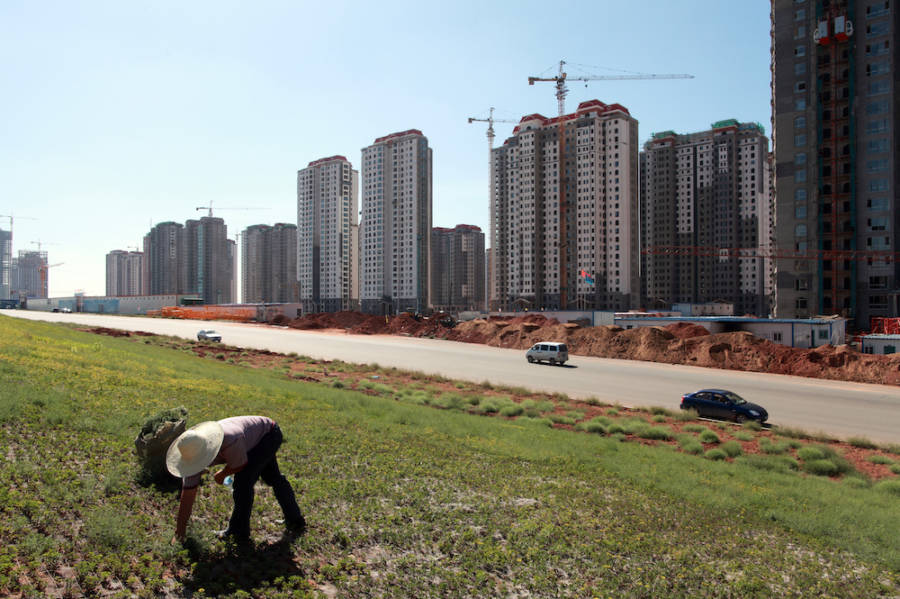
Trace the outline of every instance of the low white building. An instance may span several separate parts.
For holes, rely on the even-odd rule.
[[[680,322],[696,324],[705,327],[711,334],[740,331],[747,331],[760,338],[791,347],[810,348],[828,344],[833,345],[841,345],[846,343],[846,318],[796,319],[773,319],[738,317],[660,317],[641,315],[631,316],[619,313],[614,321],[616,325],[627,329],[645,326],[665,326]]]
[[[869,354],[887,355],[896,353],[899,346],[900,348],[900,335],[894,334],[873,334],[860,336],[860,343],[859,352]]]

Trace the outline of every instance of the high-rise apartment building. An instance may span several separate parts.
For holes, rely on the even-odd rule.
[[[370,313],[382,313],[409,310],[421,311],[430,307],[432,204],[432,150],[421,131],[412,129],[378,138],[372,145],[362,149],[362,197],[360,298],[362,311]]]
[[[106,255],[106,296],[133,296],[144,295],[143,260],[144,256],[143,252],[114,250]]]
[[[234,245],[227,238],[227,228],[222,218],[207,216],[200,219],[186,221],[184,229],[187,293],[192,293],[202,298],[205,304],[220,304],[231,303],[234,299],[232,295],[234,272],[233,273]]]
[[[586,309],[624,310],[638,305],[640,291],[638,233],[638,123],[623,106],[594,100],[581,103],[576,112],[551,119],[535,114],[523,117],[503,146],[492,150],[492,181],[491,216],[493,264],[490,302],[492,309]]]
[[[898,7],[889,0],[771,0],[772,125],[775,166],[777,245],[780,256],[777,262],[777,292],[776,317],[798,317],[837,313],[850,317],[860,329],[868,328],[870,317],[898,315],[898,264],[885,254],[898,251],[898,178],[897,149]]]
[[[667,307],[674,303],[703,303],[722,301],[733,303],[737,314],[769,315],[771,310],[774,260],[770,257],[774,239],[768,156],[768,141],[760,124],[725,120],[713,124],[711,130],[684,135],[670,131],[654,134],[641,153],[641,196],[642,296],[646,307]]]
[[[295,303],[299,301],[299,289],[297,277],[297,226],[292,224],[279,223],[272,226],[259,224],[249,227],[242,234],[242,300],[247,303]]]
[[[152,295],[173,294],[184,294],[187,290],[187,257],[183,224],[169,221],[157,224],[144,238],[143,242],[144,254],[143,275],[145,293]]]
[[[10,294],[12,298],[48,298],[49,274],[47,251],[20,251],[17,258],[12,259],[11,270],[11,289]]]
[[[12,254],[12,236],[11,232],[0,229],[0,299],[9,299],[11,288],[10,284],[11,280]]]
[[[297,186],[297,256],[296,263],[300,300],[304,312],[332,312],[357,308],[358,292],[355,284],[358,265],[357,250],[359,174],[344,156],[333,156],[310,162],[306,168],[298,171]]]
[[[448,228],[436,227],[432,229],[431,254],[432,273],[431,300],[435,309],[452,311],[471,310],[480,310],[484,309],[485,253],[485,235],[478,226],[461,224],[452,229]]]

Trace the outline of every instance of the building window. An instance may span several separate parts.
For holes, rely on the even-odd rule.
[[[807,205],[797,205],[795,208],[795,219],[803,219],[807,218]]]
[[[799,166],[806,164],[806,161],[807,157],[806,153],[801,152],[796,154],[795,155],[794,159],[795,165]]]
[[[794,119],[794,128],[797,129],[805,129],[806,125],[806,120],[805,116],[799,116]]]
[[[884,211],[888,210],[888,199],[883,197],[878,198],[871,198],[867,200],[867,207],[874,211]]]
[[[879,172],[884,171],[889,169],[889,163],[888,159],[877,159],[875,160],[870,160],[866,161],[866,172]]]
[[[796,81],[794,88],[795,92],[801,92],[806,90],[807,86],[806,82],[804,81],[798,81],[797,83]]]
[[[890,89],[890,80],[886,79],[884,80],[874,81],[869,84],[868,89],[868,96],[873,96],[878,95],[885,94],[889,93]]]
[[[794,71],[795,75],[804,75],[807,71],[805,62],[799,62],[794,64]]]
[[[802,147],[806,145],[806,135],[804,134],[799,134],[794,136],[794,143],[796,147]]]
[[[798,224],[795,228],[795,237],[806,237],[807,233],[807,228],[805,224]]]
[[[807,298],[803,297],[800,297],[795,300],[795,308],[805,310],[807,307]]]
[[[794,51],[794,55],[798,57],[802,57],[806,55],[806,48],[804,45],[800,45],[795,47]]]
[[[866,133],[868,134],[881,133],[887,131],[888,127],[888,119],[876,119],[874,120],[870,120],[866,122]]]
[[[806,182],[807,178],[807,171],[804,169],[800,169],[796,171],[795,172],[795,181],[799,183],[800,182]]]
[[[807,201],[807,190],[804,188],[797,188],[794,192],[794,200],[798,202],[803,202]]]
[[[776,342],[781,342],[782,340],[782,333],[780,332],[774,332],[773,335],[773,341]]]
[[[888,191],[889,187],[889,183],[887,179],[874,179],[870,180],[869,187],[869,191],[876,192],[881,192]]]

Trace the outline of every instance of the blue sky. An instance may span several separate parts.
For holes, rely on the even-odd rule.
[[[427,136],[434,153],[434,226],[474,224],[488,230],[488,162],[484,123],[467,124],[467,116],[486,117],[490,106],[497,107],[496,117],[515,120],[534,111],[553,117],[557,111],[552,83],[527,85],[528,75],[553,74],[560,59],[568,61],[570,74],[617,74],[612,69],[651,73],[690,73],[693,80],[571,82],[568,109],[587,99],[622,103],[639,122],[641,141],[658,130],[698,131],[723,118],[762,122],[769,132],[769,3],[738,0],[659,0],[560,2],[232,2],[93,2],[4,0],[0,5],[0,113],[0,213],[26,217],[15,221],[14,250],[35,249],[41,240],[51,263],[65,263],[50,270],[50,296],[70,295],[77,289],[99,296],[105,292],[105,253],[138,245],[152,225],[167,220],[182,222],[199,214],[194,208],[214,202],[231,236],[253,223],[296,222],[296,171],[319,158],[343,153],[358,168],[361,149],[381,135],[417,127]],[[497,144],[511,133],[512,124],[497,124]]]

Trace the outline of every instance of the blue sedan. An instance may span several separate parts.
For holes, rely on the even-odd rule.
[[[768,412],[761,406],[747,401],[734,392],[720,389],[706,389],[683,395],[680,406],[682,410],[693,409],[701,416],[711,418],[732,420],[739,423],[749,420],[753,420],[763,423],[768,419]]]

